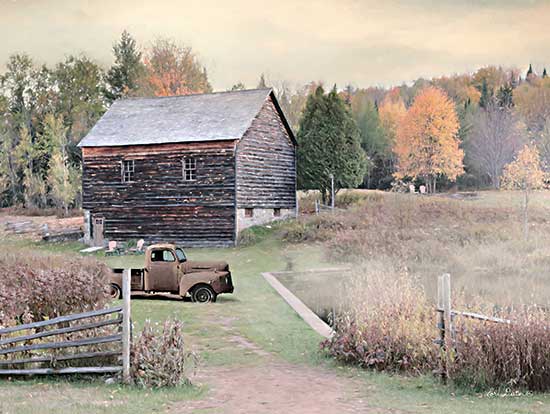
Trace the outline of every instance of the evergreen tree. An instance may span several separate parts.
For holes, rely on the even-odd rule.
[[[365,104],[357,118],[357,124],[360,131],[361,145],[367,155],[370,162],[369,168],[363,184],[368,188],[385,188],[392,180],[392,167],[393,163],[391,147],[388,137],[381,123],[376,104],[369,100]]]
[[[494,94],[493,90],[489,87],[486,79],[484,78],[482,82],[481,89],[481,94],[479,102],[479,106],[482,108],[486,108],[492,104],[493,100],[493,94]]]
[[[46,118],[45,133],[54,144],[54,148],[50,162],[50,167],[48,175],[48,182],[51,189],[50,196],[55,205],[63,209],[67,215],[70,204],[75,204],[77,195],[80,187],[80,178],[81,180],[80,168],[73,167],[70,163],[67,150],[68,146],[67,129],[63,124],[62,116],[57,118],[49,114]]]
[[[246,86],[241,82],[237,82],[239,83],[234,84],[229,91],[233,91],[244,90],[246,89]]]
[[[257,89],[263,89],[268,87],[266,82],[264,74],[262,73],[259,80],[257,87]]]
[[[507,84],[500,87],[498,92],[497,95],[497,105],[501,108],[506,108],[508,109],[513,107],[514,106],[513,99],[513,89],[511,85]]]
[[[531,64],[530,63],[529,68],[526,74],[526,80],[529,82],[535,79],[537,76],[533,69]]]
[[[137,49],[136,42],[132,36],[125,30],[124,30],[118,43],[113,46],[113,51],[115,58],[115,64],[107,71],[106,78],[107,88],[105,88],[105,96],[108,101],[111,102],[124,96],[138,87],[138,81],[140,77],[144,75],[144,66],[141,60],[142,56],[141,52]]]
[[[542,77],[543,79],[548,77],[547,70],[545,67],[542,74]]]
[[[298,186],[303,189],[319,189],[325,202],[332,186],[330,176],[334,174],[335,189],[356,187],[362,182],[367,166],[365,154],[361,147],[359,130],[346,105],[334,88],[329,94],[325,95],[323,88],[319,86],[314,93],[309,96],[300,122],[299,131],[297,135],[298,145]]]

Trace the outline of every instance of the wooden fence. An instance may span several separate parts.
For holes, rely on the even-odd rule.
[[[130,294],[129,271],[125,270],[123,274],[123,306],[114,307],[81,313],[62,316],[47,320],[0,329],[0,375],[25,375],[56,374],[123,373],[123,380],[129,383],[130,353]],[[106,358],[117,358],[118,364],[105,366],[98,364],[94,366],[82,366],[78,363],[74,367],[71,363],[94,359],[104,359]],[[79,352],[78,348],[91,346],[100,347],[105,344],[115,344],[115,348]],[[92,335],[76,339],[67,339],[66,334],[86,331]],[[115,327],[115,333],[97,335],[96,328]],[[62,362],[63,367],[56,367],[57,362]],[[52,339],[44,342],[44,338]]]
[[[505,319],[497,318],[475,313],[458,311],[451,308],[451,278],[450,274],[444,274],[438,277],[437,292],[437,305],[436,310],[438,317],[437,322],[437,326],[439,330],[439,338],[433,341],[440,346],[444,356],[441,360],[441,364],[440,371],[442,379],[445,380],[449,377],[449,372],[451,353],[446,351],[452,349],[455,336],[453,321],[456,317],[464,317],[478,320],[488,322],[509,324],[512,322]]]

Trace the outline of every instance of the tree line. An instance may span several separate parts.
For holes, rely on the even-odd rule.
[[[338,112],[328,108],[323,116],[313,103],[318,97],[318,85],[308,95],[298,127],[299,183],[303,189],[318,188],[325,195],[328,175],[336,175],[337,189],[357,186],[375,189],[388,189],[408,183],[427,186],[428,192],[457,185],[463,188],[500,188],[505,169],[525,150],[535,155],[546,178],[550,170],[550,79],[545,68],[539,76],[531,66],[523,76],[518,70],[489,66],[480,69],[474,73],[440,77],[429,80],[419,79],[412,84],[389,88],[354,88],[349,86],[337,93],[335,89],[329,94],[337,94],[346,107],[348,116],[355,121],[356,131],[350,132],[335,145],[326,136],[325,129],[318,125],[311,127],[311,119],[324,119],[330,124],[339,124],[336,120],[327,121]],[[344,156],[345,162],[335,165],[336,160],[347,151],[355,153],[356,157]],[[357,155],[356,144],[362,149],[362,154]],[[337,133],[328,133],[333,139]],[[312,182],[313,177],[319,177],[316,182]],[[303,98],[298,93],[298,102]],[[359,163],[362,168],[354,168]]]
[[[545,69],[539,76],[532,67],[523,75],[518,70],[489,66],[472,73],[417,80],[411,84],[388,88],[381,87],[332,89],[326,91],[320,81],[296,87],[284,81],[269,80],[261,73],[256,87],[273,87],[292,128],[296,131],[298,142],[298,185],[304,189],[315,188],[328,195],[331,173],[338,188],[355,187],[386,189],[406,181],[426,185],[431,191],[456,184],[468,187],[500,186],[503,172],[526,144],[532,145],[540,157],[543,171],[550,171],[550,82]],[[115,100],[126,97],[182,95],[212,91],[207,71],[194,50],[171,39],[159,38],[146,47],[141,47],[126,30],[113,47],[114,64],[106,69],[85,55],[70,55],[53,66],[40,65],[26,54],[15,54],[9,57],[4,73],[0,75],[0,206],[20,205],[39,208],[54,206],[65,209],[79,206],[81,193],[81,156],[77,144]],[[236,82],[229,90],[247,89],[243,82]]]

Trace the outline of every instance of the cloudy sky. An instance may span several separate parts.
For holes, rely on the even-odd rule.
[[[12,52],[28,52],[39,62],[53,63],[72,53],[85,53],[107,67],[112,61],[111,47],[122,31],[127,28],[144,46],[158,35],[172,37],[194,48],[207,68],[215,89],[226,89],[240,80],[250,87],[256,86],[260,72],[265,72],[269,79],[286,80],[294,84],[316,80],[343,85],[351,83],[356,86],[389,85],[410,81],[421,76],[426,77],[474,70],[480,66],[492,64],[525,68],[531,61],[537,69],[550,64],[550,1],[510,0],[414,0],[407,1],[385,0],[230,0],[161,0],[151,1],[129,0],[0,0],[0,62],[4,62]]]

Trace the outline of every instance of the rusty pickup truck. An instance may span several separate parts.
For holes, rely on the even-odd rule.
[[[189,261],[181,248],[171,244],[155,244],[148,247],[145,252],[145,268],[130,268],[130,278],[131,292],[140,293],[172,293],[184,297],[189,294],[192,300],[200,303],[215,302],[218,295],[224,293],[232,293],[234,289],[228,263],[221,261]],[[124,269],[112,269],[112,274],[110,278],[110,290],[112,298],[120,298],[122,294],[122,276]]]

